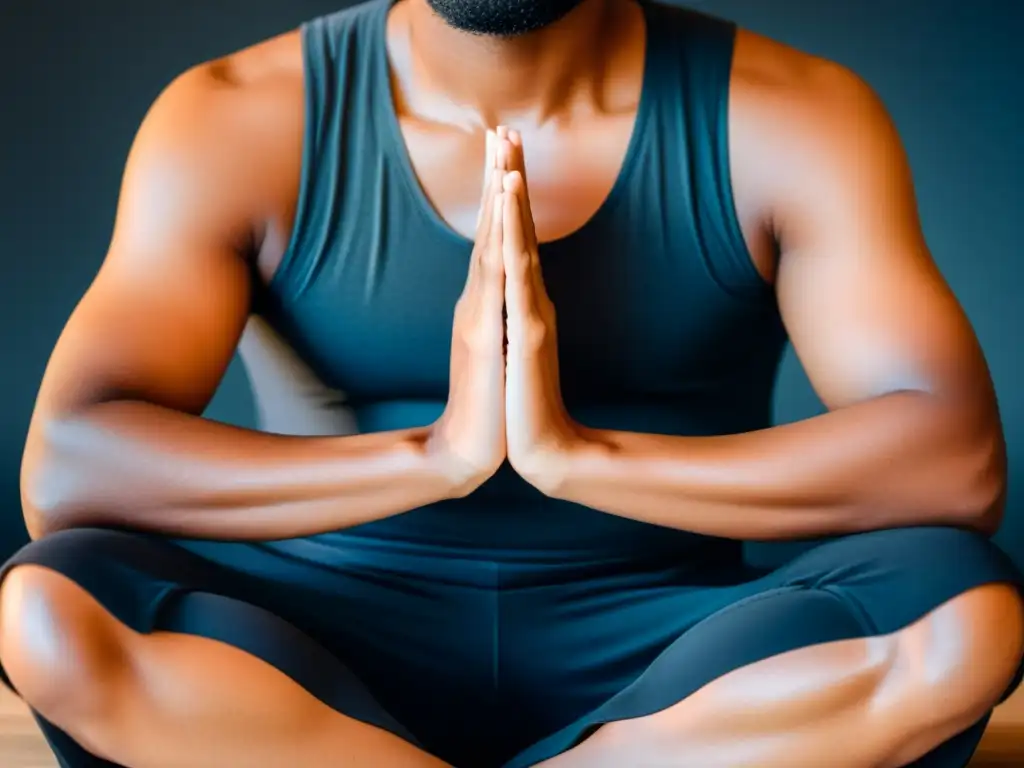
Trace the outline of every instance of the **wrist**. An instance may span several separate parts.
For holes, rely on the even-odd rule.
[[[497,470],[477,466],[463,457],[458,451],[454,450],[449,441],[445,437],[442,423],[438,422],[425,430],[422,441],[422,450],[431,474],[438,478],[445,488],[445,497],[450,498],[459,498],[469,495],[487,480]]]
[[[586,467],[594,464],[608,449],[599,432],[574,423],[571,429],[564,431],[557,442],[535,448],[516,465],[517,473],[549,497],[561,498],[572,484],[575,478],[584,473]]]

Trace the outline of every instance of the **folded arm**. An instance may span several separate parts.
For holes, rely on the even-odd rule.
[[[259,196],[282,188],[281,180],[254,159],[285,154],[266,145],[281,126],[274,124],[250,131],[253,116],[301,114],[301,104],[280,104],[280,79],[263,92],[230,78],[217,78],[207,69],[192,70],[172,84],[151,109],[133,146],[125,173],[111,247],[100,272],[66,325],[46,370],[29,430],[22,468],[22,494],[26,523],[33,538],[67,527],[111,525],[189,536],[231,539],[277,539],[327,531],[394,514],[452,495],[455,485],[427,449],[425,429],[336,438],[280,436],[238,428],[201,418],[232,356],[249,313],[251,272],[247,248],[260,217],[271,203]]]
[[[828,412],[815,418],[748,434],[691,438],[589,430],[562,468],[554,494],[610,513],[705,534],[748,539],[785,539],[917,524],[961,525],[992,533],[999,524],[1005,485],[1005,450],[993,388],[977,341],[962,311],[931,258],[921,233],[908,163],[892,123],[876,96],[857,78],[836,66],[818,64],[801,82],[734,106],[734,159],[757,153],[758,167],[749,184],[765,201],[765,214],[782,249],[775,288],[781,312],[798,357]]]

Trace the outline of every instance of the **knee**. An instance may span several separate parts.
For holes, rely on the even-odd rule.
[[[921,655],[925,670],[931,670],[936,680],[948,677],[961,689],[966,718],[979,719],[1006,695],[1009,687],[1015,680],[1024,655],[1024,600],[1018,587],[1009,583],[997,582],[976,587],[960,595],[934,611],[927,622],[926,640]]]
[[[871,707],[873,715],[881,718],[877,730],[892,737],[891,752],[900,758],[892,764],[904,765],[899,761],[924,752],[981,720],[1007,693],[1014,682],[1024,654],[1024,602],[1017,587],[1004,583],[991,583],[973,589],[947,602],[916,623],[889,636],[897,642],[894,662]]]
[[[896,642],[891,664],[866,711],[871,721],[866,724],[866,732],[876,733],[882,741],[887,759],[879,761],[883,765],[906,765],[984,718],[1007,693],[1014,682],[1024,654],[1024,602],[1017,587],[1004,583],[989,583],[962,594],[936,609],[919,621],[887,637]]]
[[[15,688],[31,707],[48,719],[66,728],[72,722],[94,717],[104,711],[110,701],[110,690],[120,673],[129,667],[124,662],[124,628],[83,590],[64,576],[41,566],[21,565],[11,570],[0,587],[0,662]]]
[[[909,577],[939,583],[950,590],[970,579],[978,584],[956,595],[914,624],[896,633],[906,656],[920,661],[921,682],[938,682],[954,678],[962,689],[964,702],[971,699],[967,691],[974,691],[980,717],[1004,694],[1016,675],[1024,654],[1024,596],[1021,591],[1019,573],[1007,556],[988,538],[978,532],[954,528],[933,527],[889,530],[887,540],[877,547],[879,556],[896,566]]]

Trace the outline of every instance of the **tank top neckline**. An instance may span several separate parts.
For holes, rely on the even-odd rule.
[[[387,19],[395,0],[377,0],[371,32],[375,49],[373,79],[379,85],[371,90],[380,119],[378,123],[383,134],[382,147],[386,160],[393,163],[414,201],[417,211],[440,236],[466,249],[467,257],[473,245],[473,240],[454,229],[439,213],[427,195],[415,171],[396,111],[387,41]],[[610,190],[595,212],[576,229],[558,238],[539,243],[541,249],[549,249],[568,244],[584,236],[607,218],[626,195],[637,161],[655,94],[654,60],[657,43],[657,24],[652,22],[651,6],[647,0],[634,0],[642,9],[645,33],[641,89],[631,134],[618,172]]]

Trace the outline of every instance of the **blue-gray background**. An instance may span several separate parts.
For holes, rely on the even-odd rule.
[[[131,139],[148,105],[171,78],[191,64],[235,50],[344,5],[342,0],[117,0],[0,0],[0,441],[0,558],[27,541],[20,513],[17,469],[32,404],[47,358],[65,320],[100,265],[111,230],[120,174]],[[1024,353],[1019,340],[1024,331],[1024,266],[1019,237],[1024,208],[1024,52],[1018,33],[1024,25],[1024,2],[1005,0],[693,0],[691,6],[734,19],[746,27],[853,67],[881,93],[903,134],[916,178],[924,227],[938,264],[966,308],[987,353],[1000,399],[1010,449],[1011,489],[1009,513],[998,540],[1024,565]],[[784,422],[817,413],[821,407],[791,354],[787,357],[779,385],[777,415]],[[244,425],[252,424],[252,403],[244,372],[234,363],[209,412],[212,417]]]

